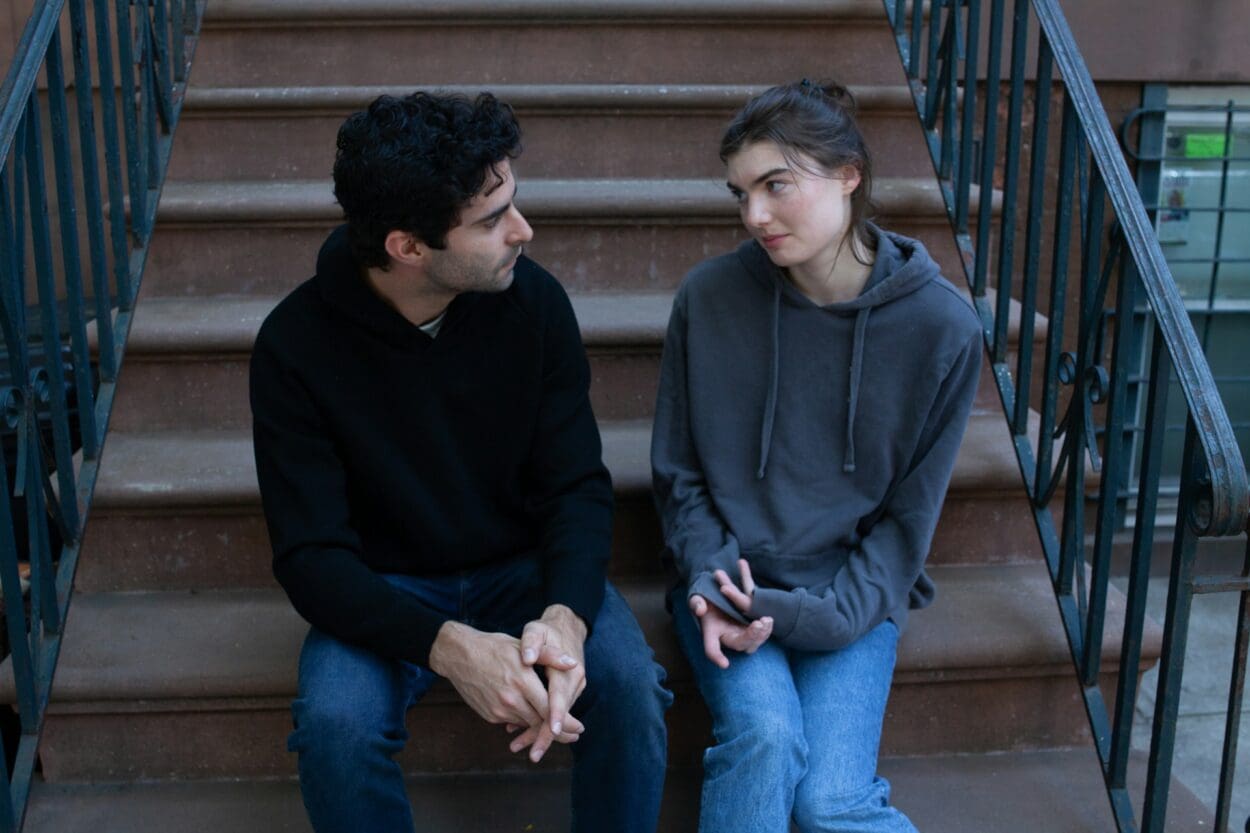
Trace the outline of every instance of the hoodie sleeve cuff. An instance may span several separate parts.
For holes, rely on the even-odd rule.
[[[773,621],[773,639],[784,640],[792,634],[797,624],[801,605],[801,596],[795,592],[769,588],[757,588],[752,598],[752,615],[756,618],[771,617]]]
[[[692,577],[687,595],[687,601],[694,595],[703,596],[706,600],[735,621],[745,625],[749,621],[724,597],[710,572],[701,572]]]

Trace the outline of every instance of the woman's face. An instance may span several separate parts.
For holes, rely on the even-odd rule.
[[[804,154],[797,155],[803,167],[797,167],[786,160],[777,144],[771,141],[761,141],[747,146],[729,158],[727,164],[727,185],[739,204],[741,218],[747,230],[763,247],[774,264],[780,267],[831,271],[840,245],[849,227],[851,214],[850,197],[861,180],[857,170],[851,165],[829,172]]]

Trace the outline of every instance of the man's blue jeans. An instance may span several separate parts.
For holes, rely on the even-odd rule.
[[[314,628],[308,635],[300,657],[299,694],[292,707],[295,728],[287,747],[298,754],[301,788],[312,825],[318,833],[412,833],[414,825],[400,766],[393,759],[408,739],[404,716],[438,677],[427,668],[382,657],[332,638]],[[662,685],[663,674],[625,601],[610,584],[584,652],[588,684],[571,711],[586,726],[583,736],[573,745],[572,831],[653,831],[657,823],[667,757],[664,715],[672,696]],[[542,614],[541,565],[533,558],[519,558],[500,565],[438,577],[387,576],[388,580],[450,617],[482,630],[520,634],[523,625]],[[509,740],[500,726],[499,743],[505,746]]]
[[[670,596],[677,636],[712,716],[716,745],[705,752],[700,833],[789,833],[791,818],[803,833],[915,833],[915,828],[903,814],[889,805],[889,783],[875,774],[882,724],[894,666],[898,629],[888,620],[845,648],[831,653],[789,650],[770,640],[752,655],[726,651],[731,666],[723,671],[705,657],[699,625],[687,606],[685,585],[679,585]]]

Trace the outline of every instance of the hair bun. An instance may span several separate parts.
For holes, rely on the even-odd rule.
[[[825,96],[854,114],[857,108],[855,98],[850,91],[844,86],[832,80],[821,80],[820,87]]]

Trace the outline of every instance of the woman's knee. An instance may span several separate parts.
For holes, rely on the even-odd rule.
[[[793,816],[800,829],[817,831],[846,829],[850,828],[878,830],[884,833],[915,833],[915,828],[904,814],[890,804],[890,786],[887,780],[878,776],[853,788],[844,788],[840,791],[829,787],[829,779],[820,777],[821,773],[811,772],[796,791]]]
[[[721,715],[714,718],[715,746],[709,749],[705,758],[710,761],[723,758],[739,761],[749,761],[762,772],[794,773],[796,778],[807,769],[808,747],[801,725],[776,712],[761,711],[752,716],[736,711],[732,716]]]

